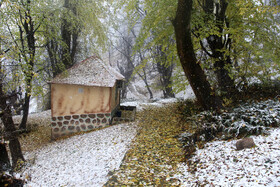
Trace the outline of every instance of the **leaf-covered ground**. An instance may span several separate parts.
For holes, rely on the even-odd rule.
[[[259,135],[253,137],[257,146],[256,148],[236,151],[235,144],[236,138],[224,141],[213,141],[202,146],[195,152],[193,157],[188,162],[189,164],[183,163],[184,157],[184,153],[182,153],[182,145],[178,140],[178,134],[181,134],[183,129],[187,129],[190,133],[194,126],[201,125],[201,120],[194,121],[184,124],[180,121],[181,115],[180,107],[176,104],[161,108],[151,107],[143,110],[139,117],[139,127],[140,129],[132,147],[127,153],[119,169],[110,173],[111,177],[105,186],[197,186],[236,186],[276,186],[280,185],[279,164],[280,149],[279,144],[279,128],[274,128],[267,130],[272,126],[278,126],[279,122],[279,113],[280,103],[278,99],[258,102],[245,103],[235,108],[230,112],[227,111],[223,114],[211,116],[208,121],[204,118],[205,125],[209,125],[210,123],[227,124],[230,117],[233,127],[237,126],[237,128],[246,126],[251,129],[256,126],[260,126],[264,128],[268,136]],[[238,136],[239,133],[232,133],[232,138]],[[257,131],[247,131],[251,133],[261,134]],[[205,112],[195,116],[204,116]]]
[[[161,108],[155,107],[150,107],[145,109],[139,114],[138,118],[139,124],[138,122],[139,129],[138,134],[131,148],[127,153],[119,169],[111,173],[111,177],[105,186],[119,186],[123,185],[138,186],[162,186],[174,184],[178,184],[178,180],[173,178],[177,173],[177,165],[184,160],[184,154],[182,149],[182,145],[178,140],[177,135],[182,132],[182,128],[178,122],[179,117],[176,113],[177,109],[176,105],[169,105]]]

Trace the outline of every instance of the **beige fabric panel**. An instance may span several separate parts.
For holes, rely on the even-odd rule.
[[[52,104],[52,115],[53,117],[57,116],[61,116],[77,114],[103,113],[107,113],[110,112],[110,108],[111,88],[101,87],[92,87],[75,85],[57,84],[52,84],[52,100],[51,98]]]

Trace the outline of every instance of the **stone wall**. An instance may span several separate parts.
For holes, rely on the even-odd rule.
[[[114,117],[112,121],[112,123],[113,125],[127,122],[131,122],[136,121],[132,118],[128,118],[120,117]]]
[[[99,113],[100,114],[90,114],[74,115],[64,116],[52,117],[52,125],[51,123],[52,131],[52,139],[55,139],[59,137],[76,133],[83,131],[89,131],[98,128],[104,127],[109,125],[111,120],[111,113],[107,113],[103,114]]]

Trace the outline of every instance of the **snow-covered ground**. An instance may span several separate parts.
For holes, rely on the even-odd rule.
[[[137,110],[137,111],[141,111],[142,110],[146,107],[152,106],[157,107],[161,107],[167,104],[174,103],[178,101],[178,99],[176,98],[169,98],[167,99],[157,99],[159,100],[155,99],[154,101],[139,101],[141,100],[133,101],[129,101],[121,103],[121,106],[136,106]]]
[[[182,186],[196,186],[194,185],[203,186],[257,186],[274,186],[272,187],[280,186],[280,128],[270,130],[270,136],[252,136],[255,142],[256,146],[255,148],[240,150],[242,151],[237,151],[235,146],[236,140],[230,141],[216,141],[206,144],[205,148],[197,150],[197,151],[192,159],[193,166],[198,170],[193,174],[189,172],[189,167],[185,164],[180,165],[179,169],[182,173],[177,176],[182,183]]]
[[[122,124],[109,127],[104,129],[81,135],[74,136],[67,139],[55,142],[43,148],[33,152],[28,153],[24,156],[28,159],[35,162],[28,167],[27,167],[23,174],[23,178],[27,176],[31,177],[26,186],[31,187],[36,187],[40,186],[44,187],[77,186],[83,187],[84,186],[92,186],[96,187],[104,185],[108,179],[108,172],[118,168],[132,140],[136,134],[137,126],[134,122],[130,124]]]
[[[31,176],[26,186],[47,186],[96,186],[96,187],[104,185],[107,181],[109,172],[118,169],[126,152],[129,148],[130,143],[136,134],[137,128],[137,123],[131,124],[122,124],[113,126],[100,130],[81,135],[74,136],[64,140],[54,142],[47,146],[33,152],[29,152],[25,154],[26,158],[35,162],[27,166],[22,177]],[[253,136],[256,146],[255,148],[236,151],[235,144],[237,140],[225,141],[214,141],[206,144],[204,149],[198,149],[191,160],[196,171],[195,173],[189,172],[193,170],[185,164],[179,165],[178,173],[174,178],[181,180],[181,186],[200,186],[204,185],[209,186],[280,186],[280,128],[270,129],[270,135],[266,136]],[[174,102],[178,99],[167,99],[154,102],[128,102],[122,104],[136,106],[140,110],[147,106],[162,106],[168,103]]]

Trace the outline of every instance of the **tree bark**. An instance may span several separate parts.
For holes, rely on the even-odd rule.
[[[175,94],[173,92],[172,85],[172,81],[171,79],[174,67],[175,67],[175,64],[173,63],[169,64],[171,65],[166,65],[167,59],[167,54],[163,51],[162,50],[162,46],[160,45],[158,46],[156,46],[155,51],[155,57],[154,57],[157,63],[156,62],[157,69],[160,75],[160,80],[162,87],[164,98],[174,98],[175,96]]]
[[[24,160],[24,159],[21,149],[20,143],[19,143],[17,135],[14,134],[16,133],[12,133],[16,131],[16,130],[12,117],[12,113],[10,108],[6,103],[5,99],[2,98],[0,101],[0,106],[3,110],[4,107],[3,113],[4,113],[1,119],[4,125],[5,129],[6,139],[9,140],[9,146],[12,158],[12,164],[15,168],[19,160],[25,161]],[[3,93],[2,91],[1,94]]]
[[[193,4],[192,0],[178,0],[176,15],[175,20],[174,18],[173,24],[175,31],[177,50],[180,61],[186,76],[196,96],[198,102],[203,108],[207,110],[212,109],[219,109],[221,106],[221,100],[215,96],[215,92],[211,88],[210,84],[207,80],[204,72],[201,67],[197,61],[193,46],[191,35],[191,25],[190,25],[192,9],[192,4]]]
[[[20,144],[17,137],[17,136],[12,133],[16,131],[15,125],[12,118],[12,112],[10,107],[7,103],[7,98],[8,98],[3,89],[3,77],[5,77],[1,74],[2,70],[2,65],[0,62],[0,108],[2,109],[2,113],[1,117],[2,123],[3,123],[5,128],[4,127],[5,134],[9,134],[7,135],[9,136],[5,137],[8,141],[9,139],[9,146],[12,158],[12,164],[15,168],[19,160],[25,161],[22,153]]]
[[[234,80],[229,76],[229,72],[227,68],[231,68],[232,64],[230,57],[231,56],[225,55],[225,50],[230,50],[230,46],[231,38],[223,36],[224,30],[225,25],[230,26],[226,21],[226,11],[228,4],[225,0],[221,0],[220,3],[216,3],[212,0],[206,0],[203,8],[206,13],[205,22],[207,25],[209,19],[214,19],[214,23],[218,30],[221,35],[210,35],[207,39],[207,43],[208,43],[212,53],[211,57],[217,60],[214,64],[214,71],[217,77],[219,88],[223,96],[224,95],[228,95],[237,91],[234,84]],[[216,11],[213,11],[215,7]]]
[[[23,107],[23,115],[20,126],[20,129],[27,129],[27,123],[29,112],[29,108],[30,100],[31,96],[29,92],[28,94],[26,91],[25,95],[25,99],[24,99],[25,101]]]
[[[65,69],[67,69],[73,66],[75,61],[75,56],[77,51],[78,43],[78,39],[80,31],[80,28],[77,26],[74,27],[72,22],[70,21],[66,18],[62,18],[62,24],[61,31],[62,41],[65,45],[62,46],[62,55],[61,53],[62,62],[65,67]],[[64,6],[67,10],[67,15],[69,18],[69,14],[68,12],[72,12],[76,17],[77,13],[77,7],[76,9],[77,4],[73,3],[72,4],[69,0],[65,0],[64,2]]]
[[[4,143],[0,143],[0,173],[4,172],[2,171],[7,171],[11,169],[10,161],[8,155],[8,153],[6,147]]]
[[[22,21],[23,20],[18,26],[19,27],[21,44],[22,50],[23,51],[21,55],[23,56],[26,63],[26,68],[22,67],[25,78],[25,82],[26,86],[24,102],[23,109],[23,115],[22,120],[20,126],[21,129],[26,129],[26,126],[29,113],[29,107],[30,99],[32,91],[32,83],[34,72],[34,66],[36,49],[35,42],[36,41],[35,36],[35,31],[41,26],[38,26],[38,28],[35,28],[33,20],[31,16],[31,1],[27,0],[26,5],[26,11],[25,11],[23,16],[19,10],[19,14]],[[27,43],[27,46],[25,46],[25,39]],[[24,32],[26,36],[23,35]],[[28,52],[23,52],[26,51]]]

